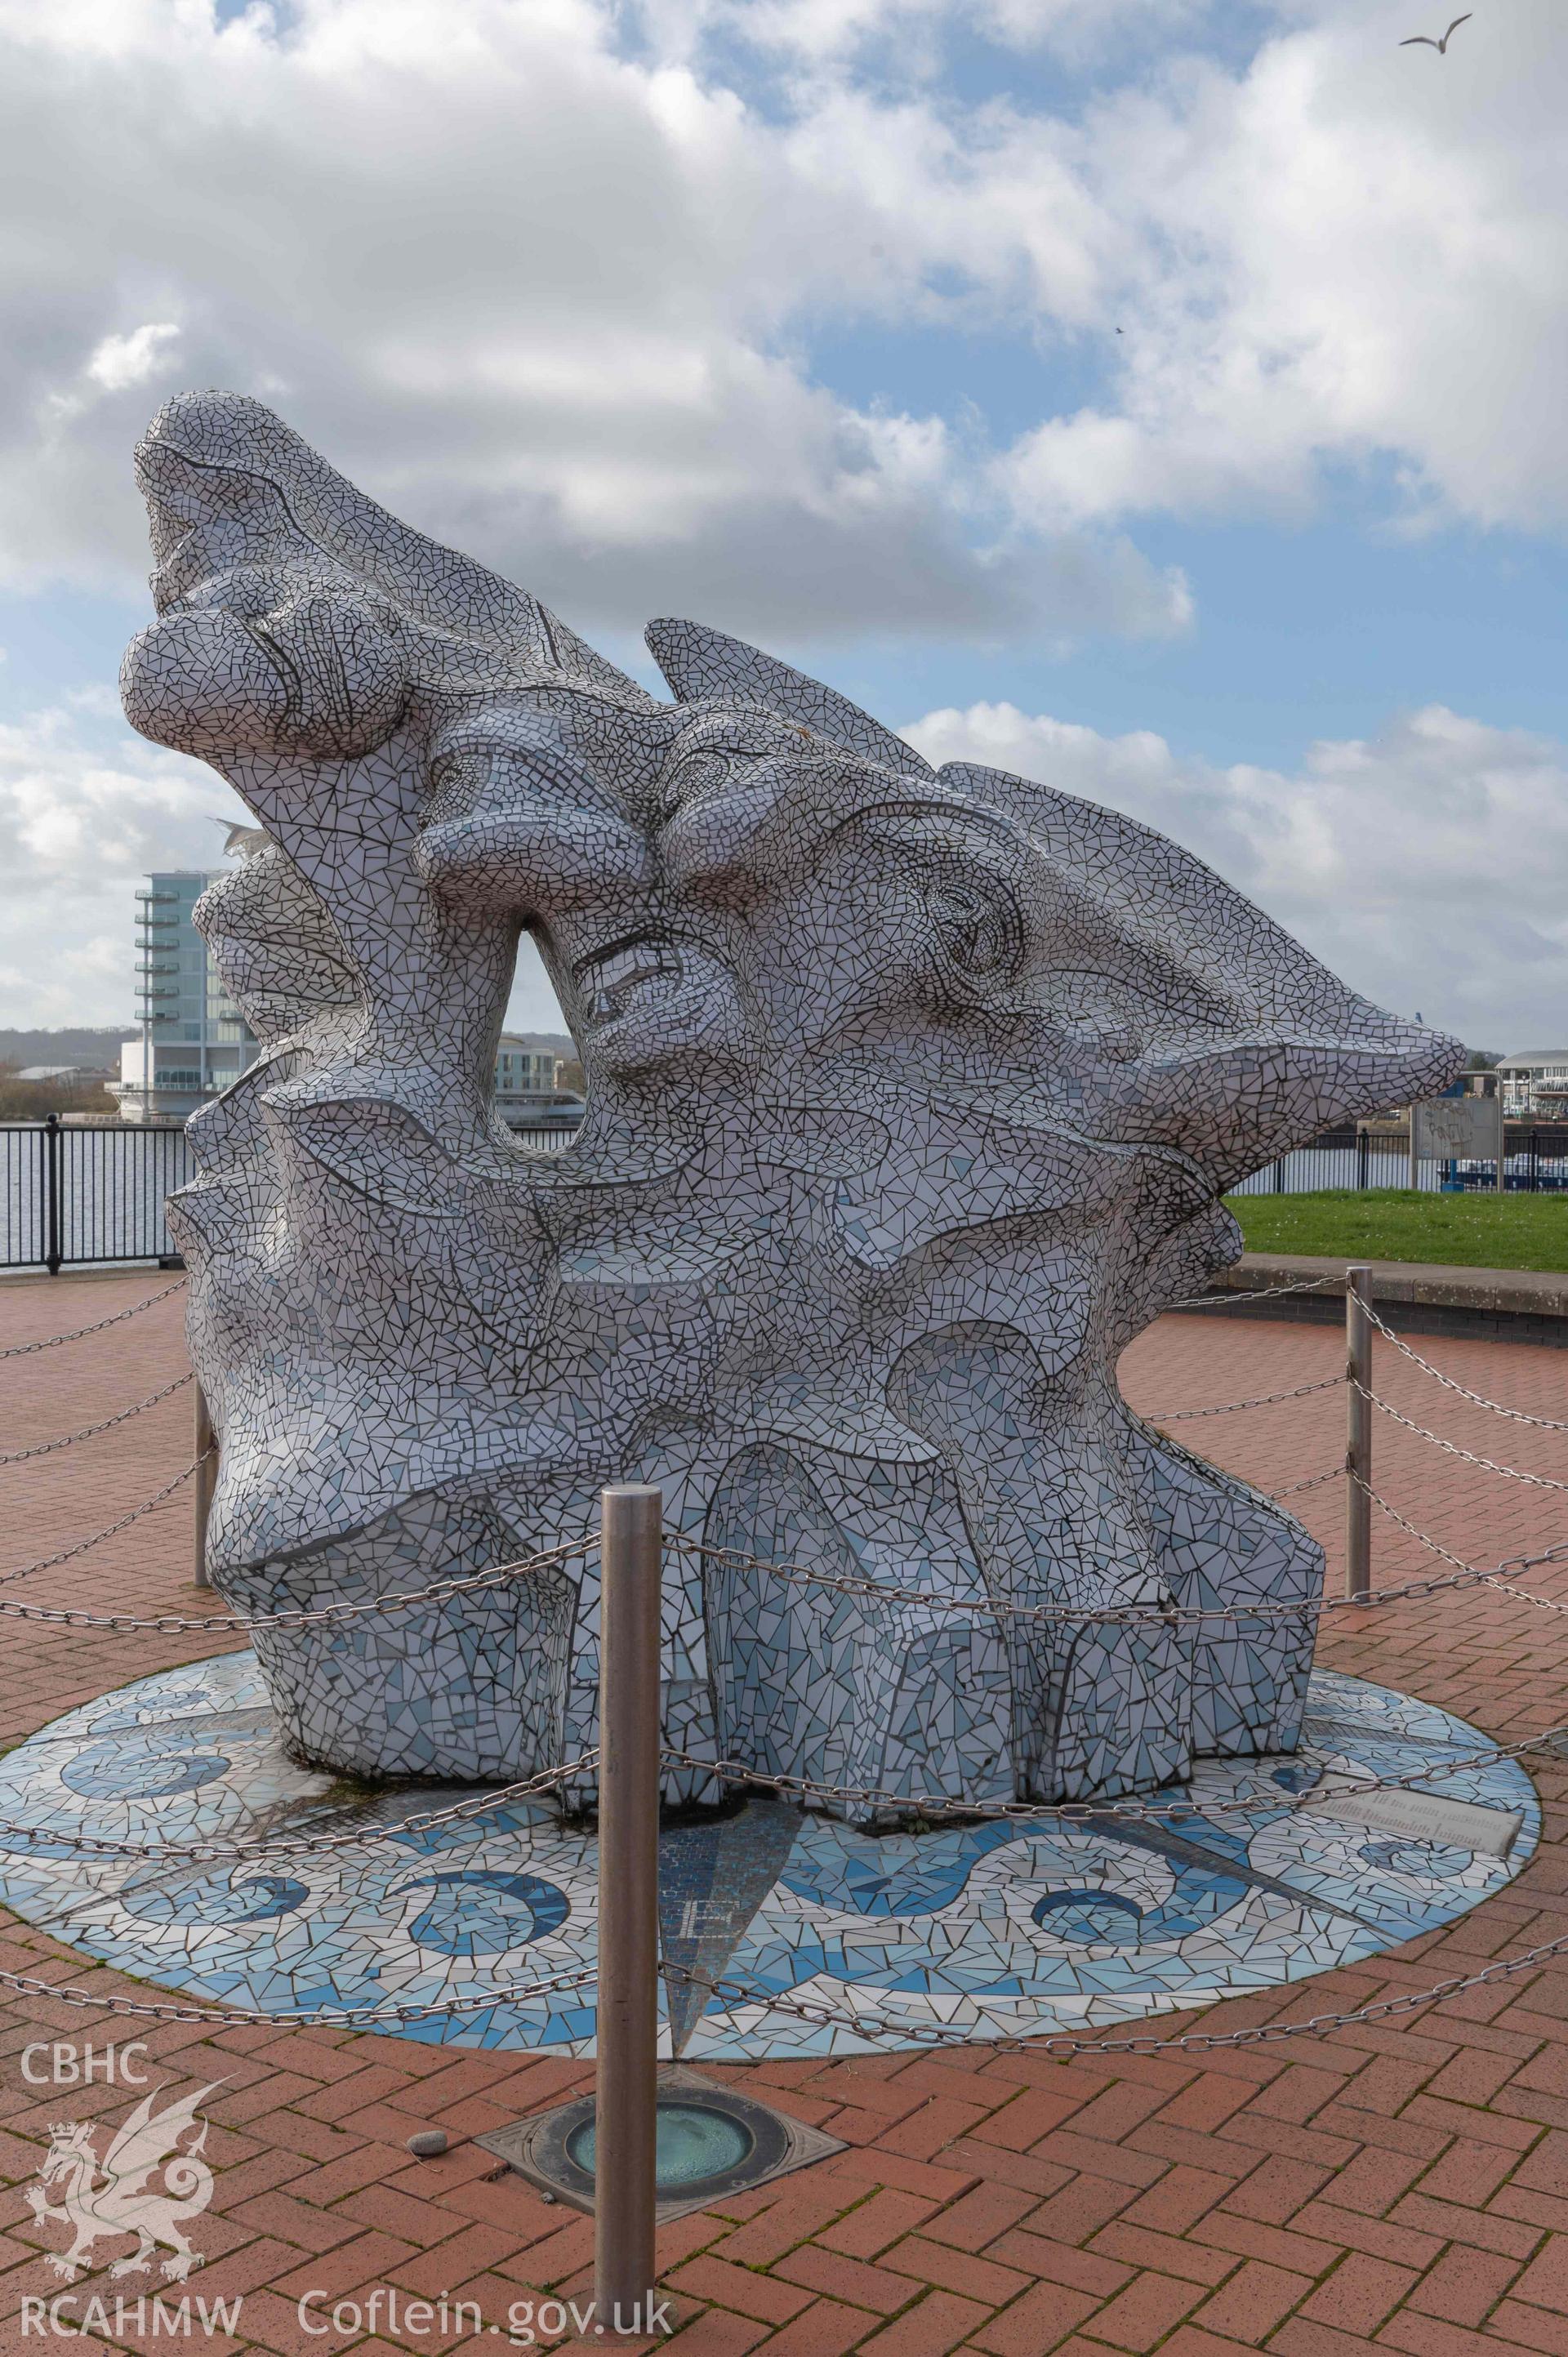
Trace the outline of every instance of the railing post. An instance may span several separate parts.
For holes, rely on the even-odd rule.
[[[1408,1167],[1407,1185],[1411,1191],[1418,1191],[1420,1184],[1419,1152],[1419,1105],[1413,1103],[1409,1107]]]
[[[1366,1602],[1370,1590],[1370,1564],[1371,1403],[1358,1384],[1371,1389],[1371,1327],[1369,1316],[1371,1271],[1367,1264],[1346,1268],[1346,1321],[1348,1421],[1347,1471],[1347,1595],[1349,1600]]]
[[[44,1163],[45,1232],[45,1265],[51,1276],[58,1274],[62,1264],[60,1181],[60,1126],[58,1114],[49,1114],[46,1118],[42,1137]]]
[[[643,2330],[654,2270],[658,2001],[657,1878],[660,1783],[661,1490],[628,1483],[601,1491],[597,2060],[596,2111],[596,2323],[607,2335]]]
[[[211,1585],[207,1567],[207,1532],[218,1474],[216,1440],[204,1392],[199,1381],[195,1386],[194,1453],[197,1463],[193,1478],[195,1522],[194,1541],[194,1585],[204,1589]]]

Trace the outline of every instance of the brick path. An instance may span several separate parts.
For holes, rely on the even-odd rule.
[[[1372,2346],[1421,2357],[1474,2357],[1509,2348],[1568,2357],[1568,1966],[1549,1966],[1394,2026],[1205,2057],[1060,2062],[987,2050],[720,2069],[848,2143],[843,2156],[667,2230],[660,2258],[684,2356],[877,2357],[1222,2356],[1240,2348],[1329,2357]],[[210,2260],[188,2291],[244,2296],[241,2337],[195,2341],[213,2351],[494,2352],[514,2302],[586,2295],[589,2225],[505,2177],[464,2138],[592,2083],[591,2066],[333,2033],[166,2027],[146,2040],[169,2086],[225,2082],[207,2105],[219,2191],[193,2237]],[[1326,1661],[1441,1702],[1505,1738],[1568,1718],[1568,1621],[1483,1592],[1327,1620]],[[1533,1763],[1548,1812],[1547,1842],[1520,1880],[1451,1927],[1359,1966],[1212,2009],[1209,2029],[1359,2006],[1568,1932],[1568,1760]],[[0,1475],[0,1572],[110,1522],[189,1459],[188,1391],[110,1435]],[[60,2239],[36,2227],[23,2199],[52,2117],[124,2114],[124,2090],[32,2090],[21,2081],[20,2050],[40,2036],[82,2039],[85,2017],[45,2001],[0,2006],[0,2351],[47,2346],[21,2330],[22,2298],[62,2289],[38,2254]],[[1337,1371],[1343,1349],[1332,1329],[1189,1318],[1169,1318],[1128,1353],[1122,1379],[1140,1408],[1174,1410],[1282,1388]],[[0,1365],[0,1448],[72,1429],[168,1382],[183,1366],[179,1297],[101,1338]],[[1568,1499],[1466,1469],[1377,1418],[1378,1486],[1447,1544],[1487,1562],[1568,1534]],[[114,1684],[225,1644],[2,1625],[1,1743]],[[183,1491],[119,1537],[14,1592],[91,1604],[191,1610],[188,1502]],[[1343,1449],[1344,1398],[1335,1394],[1174,1429],[1185,1440],[1269,1488],[1316,1472]],[[1377,1383],[1388,1397],[1460,1444],[1524,1469],[1568,1478],[1568,1440],[1470,1410],[1378,1346]],[[1568,1416],[1564,1354],[1519,1346],[1422,1340],[1423,1352],[1472,1387],[1527,1410]],[[89,1321],[168,1282],[142,1275],[0,1286],[0,1346]],[[384,2289],[376,2331],[306,2331],[295,2303],[306,2289],[364,2305],[374,2287],[478,2302],[484,2329],[386,2330]],[[69,1981],[83,1969],[54,1943],[0,1916],[0,1965]],[[1343,1493],[1335,1484],[1299,1501],[1338,1577]],[[1386,1523],[1374,1534],[1380,1582],[1416,1577],[1431,1559]],[[454,2145],[441,2160],[412,2162],[403,2138],[427,2123],[446,2126]],[[134,2298],[150,2278],[98,2276],[71,2288]],[[75,2341],[82,2350],[171,2346],[133,2330]],[[1568,1566],[1528,1584],[1568,1599]]]

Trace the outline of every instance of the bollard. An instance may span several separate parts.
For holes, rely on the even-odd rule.
[[[1371,1501],[1365,1487],[1371,1482],[1371,1402],[1356,1386],[1359,1383],[1370,1390],[1372,1328],[1368,1315],[1372,1271],[1366,1264],[1346,1268],[1346,1327],[1348,1395],[1347,1472],[1349,1477],[1347,1487],[1347,1596],[1350,1600],[1366,1602],[1370,1589]]]
[[[207,1569],[207,1531],[217,1479],[217,1454],[216,1440],[204,1392],[199,1382],[195,1387],[194,1452],[197,1463],[193,1477],[195,1520],[194,1543],[194,1585],[204,1588],[211,1587]]]
[[[660,1722],[660,1576],[662,1492],[651,1485],[619,1485],[601,1491],[601,1620],[600,1624],[597,2064],[596,2108],[595,2298],[597,2326],[607,2334],[639,2332],[654,2280],[658,1986],[657,1890]]]

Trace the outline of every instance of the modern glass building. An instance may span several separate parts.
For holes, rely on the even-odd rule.
[[[1562,1118],[1568,1106],[1568,1048],[1518,1051],[1502,1059],[1497,1068],[1504,1100],[1505,1116],[1515,1118]]]
[[[575,1125],[584,1109],[584,1099],[559,1084],[561,1060],[554,1051],[543,1050],[522,1036],[503,1032],[498,1046],[495,1074],[495,1103],[503,1120],[514,1129]]]
[[[257,1058],[260,1044],[226,992],[192,920],[193,906],[212,877],[211,872],[175,871],[151,875],[136,895],[136,996],[141,1029],[137,1037],[123,1042],[118,1095],[123,1122],[181,1121],[228,1086]]]
[[[119,1101],[121,1120],[129,1123],[181,1122],[231,1084],[261,1054],[260,1043],[226,992],[191,917],[197,900],[218,871],[174,871],[150,875],[136,895],[136,996],[141,1030],[122,1045],[120,1079],[108,1086]],[[497,1051],[495,1079],[496,1108],[513,1129],[571,1126],[582,1116],[583,1098],[558,1085],[559,1057],[516,1034],[503,1034]]]

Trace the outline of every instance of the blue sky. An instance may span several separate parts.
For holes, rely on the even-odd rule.
[[[1445,58],[1399,43],[1426,24],[1414,0],[292,0],[209,10],[203,0],[0,0],[0,119],[24,237],[0,264],[0,1022],[114,1021],[129,1010],[128,894],[143,866],[208,862],[231,796],[217,777],[130,737],[112,702],[120,648],[148,614],[129,445],[167,393],[214,382],[258,393],[399,513],[521,579],[646,678],[637,627],[651,612],[693,612],[804,662],[940,755],[992,759],[1129,809],[1191,844],[1369,994],[1498,1049],[1559,1035],[1568,1018],[1568,686],[1563,683],[1568,367],[1568,28],[1554,0],[1483,0]],[[548,996],[530,968],[513,1012],[549,1024]]]

